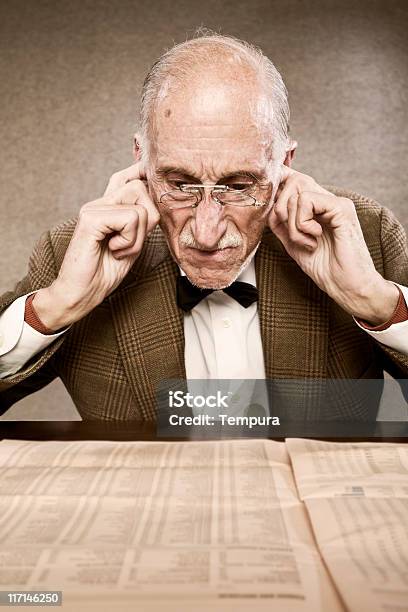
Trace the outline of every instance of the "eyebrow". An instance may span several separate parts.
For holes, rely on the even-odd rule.
[[[170,174],[178,174],[189,179],[198,183],[202,180],[184,168],[180,167],[169,166],[165,166],[156,170],[156,174],[163,178],[168,176]],[[239,176],[250,178],[259,182],[266,179],[262,173],[245,170],[234,170],[236,171],[231,171],[221,174],[217,182]]]
[[[156,170],[156,174],[161,177],[166,177],[170,174],[179,174],[191,180],[198,182],[201,181],[195,175],[180,167],[170,166],[164,166]]]

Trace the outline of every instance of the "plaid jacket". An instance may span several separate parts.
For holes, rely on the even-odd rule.
[[[37,390],[59,376],[65,385],[83,419],[127,420],[155,420],[156,389],[162,379],[185,378],[183,314],[176,304],[175,291],[178,268],[170,254],[162,232],[158,227],[148,239],[140,256],[120,286],[97,307],[16,374],[0,381],[0,405],[4,410],[22,397]],[[408,357],[379,344],[357,326],[354,321],[307,277],[286,253],[282,245],[269,230],[265,230],[255,261],[259,299],[259,313],[267,379],[382,378],[384,368],[397,378],[408,378]],[[367,244],[377,270],[386,278],[408,286],[408,250],[404,230],[389,210],[355,193],[329,188],[333,193],[347,197],[354,201]],[[19,296],[49,285],[55,279],[74,230],[76,220],[70,220],[45,234],[36,246],[30,259],[28,273],[12,292],[5,293],[0,300],[0,312]]]

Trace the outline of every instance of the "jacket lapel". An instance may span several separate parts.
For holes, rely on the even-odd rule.
[[[267,229],[256,255],[255,261],[259,299],[258,305],[267,379],[288,378],[326,378],[328,339],[328,297],[301,270],[298,266],[288,255],[276,237]]]
[[[170,255],[161,232],[156,232],[140,261],[117,291],[109,298],[119,347],[127,377],[137,404],[146,420],[154,420],[156,416],[155,406],[159,387],[163,380],[174,379],[185,379],[183,316],[175,301],[178,268]]]

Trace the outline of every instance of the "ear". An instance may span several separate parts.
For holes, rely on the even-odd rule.
[[[135,132],[133,139],[133,155],[135,162],[137,162],[141,160],[142,153],[141,146],[141,138],[139,134]]]
[[[291,167],[292,162],[298,145],[298,142],[295,140],[290,140],[289,148],[288,148],[284,162],[284,165]]]

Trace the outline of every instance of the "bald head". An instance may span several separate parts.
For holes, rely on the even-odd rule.
[[[288,132],[289,112],[286,89],[280,75],[270,60],[259,50],[245,42],[221,35],[211,35],[198,37],[175,46],[161,57],[154,65],[146,78],[143,88],[141,110],[141,125],[145,155],[149,155],[160,125],[167,120],[176,120],[177,115],[183,115],[187,106],[191,117],[198,121],[211,122],[216,115],[225,114],[233,121],[238,107],[246,111],[248,124],[259,131],[266,152],[278,165],[285,156],[288,143]]]

